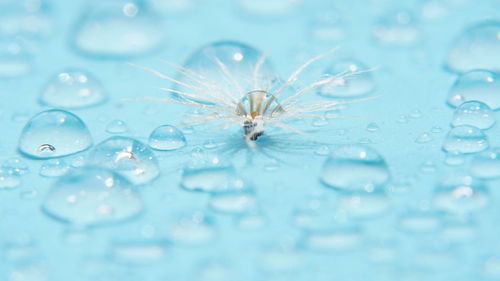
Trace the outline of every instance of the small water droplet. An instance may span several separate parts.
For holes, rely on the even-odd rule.
[[[435,192],[433,200],[436,209],[460,215],[463,215],[478,211],[484,208],[489,203],[489,195],[485,186],[480,181],[476,180],[469,176],[457,175],[452,174],[447,176],[435,189]]]
[[[423,133],[419,135],[415,140],[416,143],[427,143],[433,140],[433,139],[429,133]]]
[[[447,102],[453,107],[459,107],[463,102],[470,101],[479,101],[489,106],[492,110],[496,110],[500,108],[500,79],[498,74],[489,71],[481,70],[474,70],[460,75],[450,89]]]
[[[16,157],[14,158],[10,158],[6,160],[2,163],[2,169],[11,172],[12,174],[19,175],[23,175],[28,173],[29,171],[29,166],[21,159]]]
[[[408,123],[408,117],[404,115],[400,115],[397,121],[399,123]]]
[[[322,127],[328,125],[329,123],[328,119],[324,117],[318,117],[320,118],[316,118],[312,121],[312,125],[316,127]]]
[[[19,175],[14,174],[10,171],[0,169],[0,190],[4,190],[11,189],[18,187],[21,183],[21,179]]]
[[[150,240],[138,241],[124,241],[114,243],[111,249],[111,256],[114,261],[120,264],[131,265],[149,265],[158,262],[162,261],[166,257],[167,253],[167,243],[163,241]]]
[[[48,110],[35,115],[25,126],[19,138],[19,150],[26,155],[36,158],[47,158],[64,156],[80,152],[89,148],[92,144],[92,140],[89,132],[82,120],[75,115],[69,112],[61,110]]]
[[[179,149],[186,146],[186,139],[184,135],[180,130],[173,126],[167,125],[157,127],[150,135],[149,138],[149,146],[154,149],[159,150],[174,150]]]
[[[120,134],[128,132],[129,130],[125,122],[121,120],[112,120],[106,127],[106,132],[113,134]]]
[[[443,144],[443,149],[450,153],[474,153],[482,151],[488,148],[488,141],[486,135],[482,131],[475,127],[469,126],[458,126],[450,130]]]
[[[97,105],[103,102],[107,99],[107,96],[100,81],[92,75],[82,70],[68,70],[59,73],[50,79],[47,85],[41,95],[40,102],[44,104],[56,107],[69,108],[82,108]]]
[[[496,21],[486,21],[470,27],[465,30],[455,41],[448,53],[447,62],[448,67],[457,72],[464,72],[477,69],[488,69],[494,71],[500,71],[500,59],[498,55],[500,52],[500,42],[498,34],[500,34],[500,22]]]
[[[367,131],[371,132],[375,132],[379,130],[379,128],[378,124],[371,122],[373,123],[369,123],[366,128]]]
[[[318,94],[325,97],[334,98],[345,98],[361,96],[371,93],[375,90],[375,83],[371,72],[366,72],[350,76],[349,73],[350,73],[368,70],[369,68],[359,61],[350,59],[351,60],[343,60],[334,62],[332,66],[325,71],[324,73],[333,77],[342,73],[347,73],[347,77],[336,79],[330,83],[319,88]]]
[[[160,171],[156,157],[151,149],[143,143],[132,138],[119,136],[115,136],[107,139],[97,145],[91,153],[89,160],[90,163],[106,167],[118,173],[126,178],[135,185],[149,183],[159,176]]]
[[[14,78],[22,76],[28,74],[32,69],[33,60],[31,55],[27,52],[25,50],[17,39],[10,38],[8,39],[2,38],[4,39],[0,39],[0,78]]]
[[[385,44],[399,46],[406,46],[413,45],[419,38],[420,32],[414,19],[412,14],[406,11],[401,11],[396,13],[386,15],[380,19],[373,29],[373,34],[378,41]]]
[[[58,220],[78,226],[86,226],[102,224],[121,221],[128,219],[138,214],[142,209],[142,203],[137,193],[133,190],[132,186],[127,180],[112,172],[101,167],[94,167],[90,166],[88,167],[75,170],[59,179],[54,185],[48,194],[43,206],[45,212]]]
[[[58,177],[63,175],[67,173],[69,169],[69,167],[67,163],[63,160],[57,159],[49,159],[44,162],[41,167],[40,170],[39,174],[42,176],[49,177]]]
[[[400,229],[406,232],[413,233],[430,233],[438,231],[441,226],[441,221],[439,216],[437,213],[429,211],[415,211],[403,214],[399,220],[399,225]]]
[[[334,150],[332,154],[326,161],[323,166],[323,170],[321,176],[321,181],[326,185],[330,187],[342,190],[364,190],[370,192],[384,184],[389,180],[389,173],[387,165],[381,156],[375,151],[368,147],[360,145],[349,145],[340,147]]]
[[[324,155],[329,155],[330,153],[330,148],[328,146],[324,145],[323,145],[319,147],[315,150],[315,154],[317,155],[326,156]]]
[[[341,228],[328,231],[317,231],[308,233],[305,239],[305,244],[306,248],[313,251],[324,252],[342,252],[352,250],[358,246],[359,246],[362,240],[362,235],[361,231],[357,228],[349,227],[350,228]]]
[[[171,226],[169,231],[170,237],[173,241],[178,244],[189,245],[196,245],[205,244],[211,241],[215,238],[216,234],[215,228],[211,219],[207,217],[202,213],[197,212],[190,216],[182,217],[175,223]]]
[[[359,192],[351,194],[345,194],[341,195],[337,202],[339,210],[344,211],[352,218],[357,219],[368,219],[376,217],[384,214],[390,207],[388,198],[386,197],[385,193],[381,192],[363,192]]]
[[[468,125],[476,127],[480,129],[487,129],[493,126],[495,122],[494,118],[493,113],[489,107],[485,104],[481,102],[477,101],[470,101],[463,103],[455,110],[451,125],[455,127],[457,126]]]
[[[256,204],[256,197],[252,192],[248,191],[234,191],[230,192],[217,193],[213,194],[210,199],[209,205],[214,211],[227,214],[239,214],[247,212],[255,208]]]

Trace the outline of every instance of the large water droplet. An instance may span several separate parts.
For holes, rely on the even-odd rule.
[[[321,176],[321,181],[328,186],[334,188],[342,190],[364,190],[370,192],[387,182],[390,176],[387,165],[382,157],[374,150],[368,147],[360,145],[349,145],[340,147],[334,150],[331,155],[326,161],[323,166],[323,170]]]
[[[470,101],[462,104],[456,110],[453,117],[451,124],[454,126],[468,125],[476,127],[480,129],[487,129],[493,126],[495,122],[494,118],[493,113],[489,107],[485,104],[481,102],[477,101]]]
[[[448,102],[452,107],[457,107],[466,101],[479,101],[484,103],[494,110],[500,109],[500,79],[498,75],[492,72],[480,70],[465,73],[458,77],[454,84],[451,88],[449,93]]]
[[[157,160],[150,148],[141,142],[129,137],[116,136],[107,139],[96,146],[92,152],[89,161],[94,164],[106,167],[122,175],[134,184],[145,184],[153,180],[158,176],[160,172]]]
[[[219,41],[202,47],[191,55],[185,64],[185,67],[197,73],[199,75],[191,74],[182,75],[179,79],[184,82],[195,85],[199,85],[210,91],[215,91],[216,95],[208,95],[205,97],[186,97],[200,102],[209,104],[216,103],[222,103],[225,98],[227,101],[227,95],[234,95],[234,93],[225,93],[220,91],[236,91],[238,96],[243,96],[247,93],[254,90],[265,90],[270,81],[274,81],[276,77],[271,65],[268,60],[262,61],[263,53],[251,46],[242,43],[229,41]],[[185,92],[192,92],[192,89],[185,88]],[[260,70],[256,72],[256,67]]]
[[[460,154],[467,153],[474,153],[479,152],[488,148],[488,141],[486,135],[482,131],[475,127],[469,126],[459,126],[450,130],[443,144],[443,149],[450,153],[456,153]]]
[[[496,147],[490,150],[477,154],[472,160],[470,165],[469,170],[472,176],[483,179],[495,179],[500,177],[500,149]]]
[[[68,70],[59,73],[50,79],[40,98],[40,102],[51,106],[67,108],[80,108],[87,107],[99,104],[105,101],[106,97],[106,94],[100,81],[89,73],[82,70]]]
[[[159,150],[175,150],[184,147],[186,144],[186,139],[184,135],[180,130],[173,126],[167,125],[157,127],[150,135],[149,138],[149,146],[154,149]]]
[[[500,58],[498,55],[500,52],[500,22],[496,21],[487,21],[471,27],[464,31],[455,41],[448,54],[447,61],[448,67],[457,72],[464,72],[476,69],[486,69],[494,71],[500,71]]]
[[[133,189],[131,184],[125,179],[109,170],[99,167],[88,167],[76,170],[57,181],[48,194],[43,206],[44,210],[51,216],[59,220],[78,226],[87,226],[122,221],[130,218],[139,213],[142,208],[142,203],[138,195]]]
[[[165,33],[162,27],[161,21],[156,14],[152,13],[142,1],[126,0],[118,1],[102,1],[93,6],[79,21],[72,43],[75,48],[83,54],[95,57],[118,58],[140,55],[153,51],[161,47],[165,37]]]
[[[381,43],[399,46],[406,46],[414,44],[418,40],[420,32],[415,22],[411,13],[404,11],[386,15],[385,17],[381,18],[375,26],[373,30],[373,34]]]
[[[318,94],[325,97],[340,98],[346,98],[359,96],[367,94],[371,92],[375,89],[375,83],[372,75],[370,72],[366,72],[343,78],[340,78],[319,88]],[[342,60],[333,63],[333,65],[326,70],[324,74],[334,76],[342,73],[346,73],[363,71],[369,69],[362,63],[355,60]]]
[[[25,126],[19,138],[19,150],[26,155],[36,158],[48,158],[64,156],[80,152],[89,148],[92,144],[92,139],[86,126],[80,118],[69,112],[61,110],[48,110],[35,115]]]
[[[453,175],[449,175],[436,187],[433,200],[435,208],[441,210],[455,214],[464,215],[481,210],[489,203],[489,195],[486,188],[483,183],[469,176]]]

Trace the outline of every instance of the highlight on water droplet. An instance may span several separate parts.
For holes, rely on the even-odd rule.
[[[451,124],[453,127],[464,125],[468,125],[476,127],[480,129],[487,129],[493,126],[495,122],[495,119],[492,110],[485,104],[481,102],[477,101],[470,101],[462,103],[455,111]]]
[[[446,152],[451,153],[459,154],[476,153],[484,150],[488,148],[488,143],[487,136],[479,129],[475,127],[463,125],[464,126],[453,127],[448,133],[445,139],[443,144],[443,148]]]
[[[126,179],[111,171],[101,167],[91,166],[75,170],[59,179],[54,185],[49,192],[43,206],[44,211],[50,216],[54,218],[77,227],[84,227],[98,225],[102,225],[127,220],[138,214],[142,209],[142,202],[139,196],[134,190],[132,186]]]
[[[463,102],[470,101],[478,101],[483,103],[490,107],[492,110],[496,110],[500,108],[500,80],[499,75],[493,72],[482,70],[475,70],[463,74],[459,76],[449,91],[448,104],[454,107],[459,107]]]
[[[390,174],[386,163],[382,157],[374,150],[369,147],[361,145],[347,145],[336,148],[325,162],[323,168],[320,179],[326,186],[340,190],[351,191],[358,191],[362,190],[371,192],[383,185],[389,180]]]
[[[107,139],[97,145],[92,151],[89,160],[90,163],[106,167],[123,176],[132,183],[136,185],[145,184],[151,182],[159,176],[160,171],[156,157],[151,149],[146,145],[139,141],[129,137],[115,136]]]
[[[125,122],[121,120],[115,120],[117,119],[113,120],[106,126],[106,132],[110,133],[111,134],[120,134],[128,132],[129,130]]]
[[[58,73],[49,79],[47,85],[41,94],[40,99],[41,104],[64,108],[83,108],[97,105],[102,103],[107,99],[107,95],[100,81],[91,74],[83,70],[72,69],[64,71]]]
[[[73,114],[67,111],[54,109],[41,112],[31,118],[25,126],[19,138],[19,143],[18,147],[21,152],[29,157],[38,158],[49,158],[65,156],[83,151],[89,148],[92,144],[92,139],[86,126],[80,118]]]
[[[458,72],[464,72],[479,69],[484,69],[494,71],[500,71],[500,58],[498,54],[500,51],[500,21],[485,21],[468,28],[460,34],[451,47],[448,53],[447,60],[447,66],[452,70]]]
[[[418,41],[420,36],[420,31],[416,23],[413,15],[407,11],[399,11],[399,12],[388,14],[378,20],[373,29],[373,35],[378,41],[384,44],[398,46],[408,46],[412,45]]]
[[[139,0],[120,0],[118,1],[102,1],[92,6],[82,17],[77,23],[71,43],[78,52],[87,56],[102,58],[122,59],[127,57],[143,55],[161,48],[165,39],[165,32],[160,18],[148,8],[144,2]]]
[[[180,130],[173,126],[169,125],[162,125],[153,130],[154,131],[150,134],[148,143],[150,147],[156,150],[166,150],[164,151],[176,150],[186,146],[186,139],[184,135]]]
[[[370,71],[337,79],[330,83],[322,86],[318,89],[318,94],[324,97],[333,98],[346,98],[362,96],[373,92],[376,87],[372,73]],[[358,61],[353,59],[346,59],[342,60],[336,61],[323,73],[328,76],[333,76],[342,74],[369,70],[369,67]]]

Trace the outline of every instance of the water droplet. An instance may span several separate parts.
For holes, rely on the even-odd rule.
[[[214,192],[220,192],[235,189],[241,189],[245,185],[237,175],[233,166],[227,163],[222,162],[219,157],[212,155],[201,155],[200,158],[193,158],[184,169],[182,174],[181,187],[189,191]]]
[[[13,78],[25,75],[31,71],[32,67],[32,58],[30,54],[26,52],[19,42],[14,39],[0,39],[0,78]]]
[[[263,53],[253,47],[242,43],[230,41],[219,41],[202,47],[191,55],[184,66],[199,75],[194,76],[189,74],[181,75],[179,79],[183,82],[197,85],[201,84],[205,87],[211,88],[215,87],[214,82],[227,89],[233,89],[237,86],[231,80],[238,81],[242,93],[247,93],[256,89],[263,89],[271,82],[275,80],[276,76],[269,61],[265,60],[260,67],[258,77],[252,77],[256,66],[259,63]],[[185,97],[199,102],[208,104],[219,103],[224,103],[224,95],[215,94],[204,97]],[[179,87],[186,92],[191,92],[191,89],[185,89],[181,86]],[[226,73],[230,73],[233,79],[228,79]],[[214,90],[217,92],[221,90]]]
[[[360,145],[349,145],[340,147],[334,150],[332,154],[326,161],[323,166],[323,170],[321,176],[321,181],[328,186],[334,188],[342,190],[364,190],[369,192],[386,183],[389,178],[389,173],[387,165],[382,157],[374,150],[368,147]]]
[[[420,35],[420,32],[411,13],[404,11],[386,15],[385,17],[381,18],[375,26],[373,30],[373,34],[377,40],[385,44],[400,46],[406,46],[414,44],[418,39]]]
[[[338,98],[349,98],[369,94],[375,90],[375,83],[371,71],[362,73],[337,79],[330,83],[319,88],[318,94],[325,97]],[[333,63],[333,65],[325,71],[325,74],[334,76],[343,73],[350,73],[368,70],[369,68],[359,61],[351,59],[346,59]]]
[[[448,67],[457,72],[464,72],[477,69],[486,69],[494,71],[500,71],[500,59],[498,55],[500,51],[500,22],[496,21],[486,21],[470,27],[466,30],[458,37],[449,51],[447,59]]]
[[[420,134],[416,139],[415,142],[418,143],[426,143],[432,141],[433,139],[429,133],[424,133]]]
[[[86,226],[102,224],[121,221],[128,219],[138,214],[142,208],[142,203],[137,193],[133,190],[132,186],[127,180],[112,172],[101,167],[93,167],[88,167],[75,170],[59,179],[54,185],[50,191],[43,205],[44,211],[51,216],[64,222],[72,224],[76,226]]]
[[[472,160],[469,170],[472,176],[483,179],[494,179],[500,177],[500,149],[495,147],[490,150],[477,154]]]
[[[204,215],[203,213],[197,212],[192,215],[193,216],[183,217],[178,220],[175,224],[171,226],[169,231],[170,237],[175,243],[189,245],[198,245],[207,243],[213,240],[216,235],[216,231],[213,224],[212,220]]]
[[[278,17],[283,17],[292,13],[297,10],[303,0],[277,0],[273,1],[259,0],[237,0],[240,9],[245,13],[253,17],[260,18],[271,19],[275,19]]]
[[[212,195],[209,202],[209,206],[215,211],[220,213],[233,214],[239,214],[247,212],[255,208],[256,204],[256,197],[252,192],[248,191],[234,191],[230,192],[217,193],[213,194]]]
[[[436,209],[460,215],[464,215],[481,210],[489,203],[489,195],[485,186],[479,180],[473,180],[471,176],[449,175],[435,188],[435,192],[433,200]]]
[[[448,104],[454,107],[459,107],[464,101],[479,101],[489,106],[492,110],[496,110],[500,108],[500,79],[497,74],[488,71],[480,70],[468,72],[459,76],[449,91]]]
[[[384,214],[389,208],[389,201],[384,192],[371,192],[371,193],[362,191],[352,194],[345,194],[341,195],[338,202],[337,202],[339,210],[344,211],[351,217],[357,219],[367,219],[376,217]]]
[[[160,171],[156,157],[149,147],[139,141],[129,137],[115,136],[116,137],[111,137],[98,144],[91,153],[89,160],[92,164],[104,166],[118,173],[126,178],[135,185],[148,183],[157,178],[160,173]]]
[[[441,133],[443,130],[441,127],[435,126],[431,128],[431,132],[435,134]]]
[[[468,153],[474,153],[479,152],[488,148],[488,141],[486,135],[482,131],[475,127],[469,126],[458,126],[450,130],[443,144],[443,149],[450,153],[457,153],[461,154]]]
[[[186,139],[184,135],[180,130],[173,126],[167,125],[157,127],[150,135],[149,138],[149,146],[154,149],[159,150],[174,150],[179,149],[186,146]]]
[[[90,10],[86,12],[77,25],[77,29],[72,40],[72,44],[77,51],[85,55],[95,57],[116,58],[120,59],[126,57],[141,55],[154,51],[160,48],[165,38],[165,34],[161,21],[157,15],[150,11],[144,2],[123,0],[121,1],[104,1],[92,6]]]
[[[14,174],[10,171],[4,170],[5,169],[0,169],[0,190],[12,189],[18,187],[21,183],[21,179],[19,175]]]
[[[494,118],[493,113],[489,107],[485,104],[481,102],[477,101],[470,101],[463,103],[455,110],[451,125],[455,127],[457,126],[468,125],[476,127],[480,129],[487,129],[493,126],[495,122]]]
[[[400,115],[397,121],[399,123],[408,123],[408,117],[404,115]]]
[[[121,134],[127,132],[129,130],[125,122],[121,120],[112,120],[106,127],[106,132],[113,134]]]
[[[50,9],[49,5],[47,5],[46,1],[38,1],[19,1],[2,3],[3,8],[0,17],[0,34],[4,36],[17,36],[29,39],[38,39],[50,33],[53,24],[49,15]],[[35,4],[32,2],[39,2]]]
[[[69,167],[67,163],[63,160],[57,159],[49,159],[44,162],[41,167],[40,170],[39,174],[42,176],[49,177],[58,177],[63,175],[67,173],[69,169]]]
[[[19,150],[26,155],[36,158],[48,158],[64,156],[80,152],[89,148],[92,144],[92,139],[86,126],[80,118],[69,112],[55,109],[42,112],[34,116],[25,126],[19,139]]]
[[[44,104],[56,107],[69,108],[82,108],[96,105],[103,102],[108,98],[100,81],[88,72],[81,70],[68,70],[59,73],[50,79],[46,87],[40,97],[40,102]]]
[[[371,132],[375,132],[379,130],[379,128],[378,124],[371,122],[373,123],[369,123],[366,128],[367,131]]]
[[[406,232],[413,233],[428,233],[435,232],[441,228],[441,222],[439,214],[434,212],[428,211],[415,211],[402,215],[399,221],[399,225],[400,229]]]
[[[417,110],[413,110],[410,114],[409,116],[414,119],[417,119],[422,117],[422,114],[420,110],[416,109]]]
[[[112,247],[111,252],[112,259],[116,262],[120,264],[133,265],[149,265],[158,262],[162,261],[166,257],[167,251],[167,243],[162,241],[148,240],[138,241],[117,242],[116,241]]]
[[[29,171],[29,166],[21,159],[16,157],[14,158],[10,158],[4,161],[2,165],[2,169],[8,171],[13,174],[18,175],[23,175],[28,173]]]
[[[350,227],[348,228],[342,228],[336,229],[329,231],[318,231],[307,233],[304,244],[309,250],[321,252],[339,252],[352,250],[358,246],[359,246],[362,240],[362,236],[361,231],[357,228]]]

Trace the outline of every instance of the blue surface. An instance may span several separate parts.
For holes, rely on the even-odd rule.
[[[447,103],[450,92],[463,67],[446,65],[449,51],[470,26],[494,20],[492,32],[499,31],[500,2],[496,0],[411,0],[299,1],[289,10],[276,8],[265,14],[245,7],[244,2],[266,8],[271,2],[291,5],[289,0],[253,1],[152,0],[137,4],[139,14],[125,1],[43,1],[40,9],[34,1],[3,1],[0,17],[0,129],[0,163],[17,157],[28,166],[20,170],[4,163],[0,177],[0,280],[18,281],[47,280],[218,280],[500,280],[498,179],[481,179],[487,172],[499,177],[496,161],[480,165],[484,143],[478,145],[476,136],[459,136],[458,152],[442,150],[455,110]],[[111,148],[97,145],[113,135],[127,136],[147,144],[150,133],[160,125],[180,125],[192,109],[176,104],[125,100],[143,97],[166,97],[160,89],[173,84],[127,63],[151,67],[176,78],[177,72],[161,59],[181,65],[200,47],[222,40],[230,40],[248,44],[267,54],[279,78],[284,79],[309,58],[337,46],[341,49],[306,69],[294,86],[300,88],[321,77],[337,61],[349,58],[376,69],[371,74],[377,89],[367,95],[378,98],[349,105],[333,113],[363,118],[294,120],[291,124],[310,133],[304,136],[271,126],[254,149],[248,148],[237,125],[221,131],[205,125],[182,129],[188,145],[173,151],[157,151],[134,143],[138,159],[126,165],[140,165],[147,170],[158,163],[161,174],[151,181],[127,175],[116,176],[115,220],[95,220],[92,207],[76,214],[59,207],[48,207],[52,194],[76,178],[59,175],[66,172],[64,163],[31,158],[17,149],[24,125],[37,113],[54,108],[39,101],[49,85],[62,71],[75,69],[86,72],[101,83],[107,98],[92,106],[66,109],[83,120],[93,138],[93,146],[75,155],[59,158],[69,166],[80,166],[80,161],[94,165],[109,164],[104,152]],[[360,145],[380,156],[370,169],[355,161],[333,179],[369,181],[387,171],[391,178],[376,181],[376,187],[343,190],[322,177],[328,159],[345,156],[345,145]],[[83,41],[97,48],[87,52],[75,43],[75,37],[90,18],[121,16],[124,12],[139,20],[118,25],[94,42]],[[486,33],[487,50],[473,56],[466,49],[462,54],[472,59],[463,63],[474,69],[481,67],[494,77],[499,70],[500,39]],[[231,185],[223,193],[190,190],[186,177],[195,173],[194,185]],[[498,124],[478,132],[480,141],[486,137],[490,149],[500,145]],[[474,89],[484,103],[496,110],[500,89],[497,79],[488,95]],[[140,44],[127,47],[128,40],[118,37],[122,28],[138,28]],[[23,17],[31,14],[49,24],[39,30],[23,27]],[[222,162],[201,169],[201,177],[195,167],[200,158]],[[76,189],[98,188],[102,182],[83,181]],[[189,3],[186,9],[168,7],[165,3]],[[304,98],[331,100],[312,91]],[[53,214],[55,209],[76,220],[72,221]],[[136,209],[135,195],[142,200],[141,211]],[[485,111],[495,119],[499,120],[498,111]],[[83,169],[70,167],[70,175]],[[9,67],[10,58],[20,63]]]

